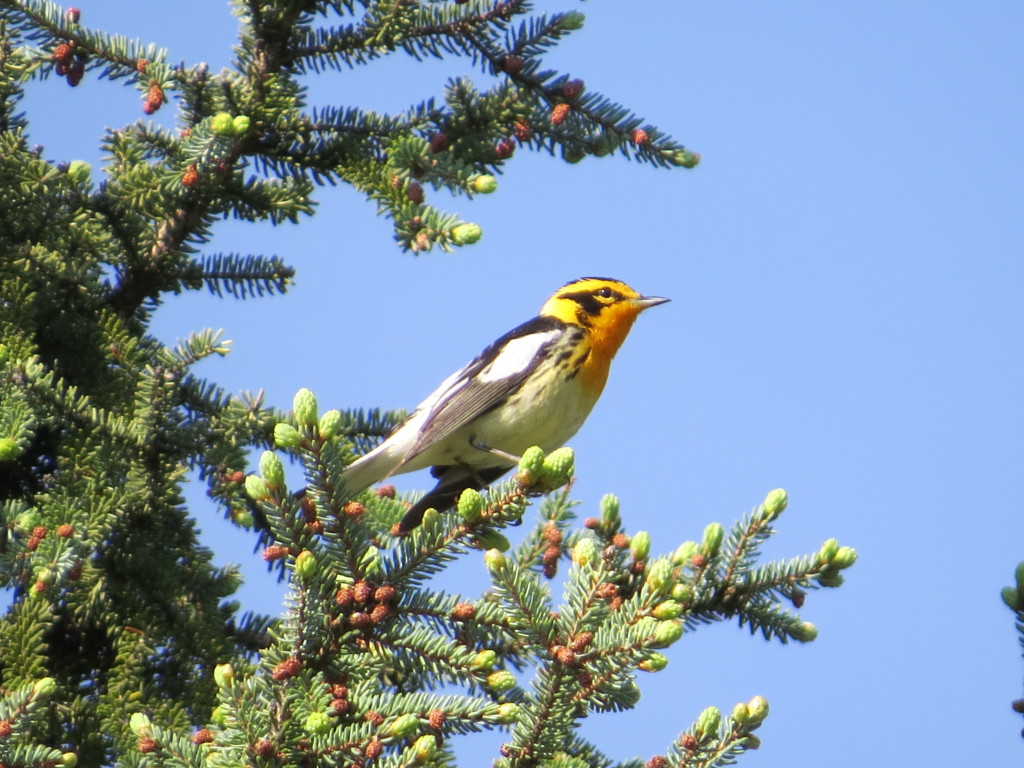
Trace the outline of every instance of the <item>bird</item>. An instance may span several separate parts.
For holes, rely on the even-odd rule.
[[[394,532],[405,536],[420,524],[427,508],[443,512],[453,507],[463,490],[485,488],[518,464],[522,452],[535,445],[549,452],[564,445],[581,427],[604,390],[612,360],[641,312],[670,300],[655,296],[643,296],[621,280],[586,276],[563,285],[546,300],[538,315],[499,337],[468,364],[451,374],[375,447],[342,470],[346,492],[353,496],[390,476],[429,468],[438,484],[410,507]]]

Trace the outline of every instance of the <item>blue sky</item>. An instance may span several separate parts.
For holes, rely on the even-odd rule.
[[[777,486],[788,488],[792,502],[767,553],[776,558],[811,552],[832,535],[862,555],[841,590],[812,594],[801,613],[821,629],[816,643],[781,647],[725,624],[702,629],[673,646],[666,671],[641,678],[644,694],[635,712],[593,719],[586,731],[617,758],[658,753],[708,704],[729,708],[760,693],[772,704],[761,752],[744,757],[741,765],[1019,764],[1024,746],[1008,702],[1021,696],[1022,663],[1011,616],[998,597],[1024,553],[1022,479],[1022,187],[1024,183],[1024,6],[1014,2],[729,2],[566,3],[542,7],[583,10],[588,20],[547,62],[626,104],[703,155],[697,170],[663,171],[608,158],[568,166],[542,155],[518,154],[489,197],[435,201],[484,227],[484,240],[472,247],[415,257],[397,251],[387,222],[349,188],[323,189],[318,214],[296,228],[224,224],[207,250],[278,254],[298,269],[297,284],[285,297],[239,303],[200,294],[169,299],[153,329],[168,342],[203,327],[223,328],[234,352],[199,371],[232,391],[265,389],[270,403],[287,408],[297,387],[312,387],[324,407],[410,407],[493,338],[533,315],[552,289],[579,275],[609,275],[673,301],[641,317],[615,363],[605,396],[575,440],[581,515],[592,514],[603,492],[619,493],[628,527],[650,531],[657,551],[668,551],[715,519],[728,524]],[[35,86],[26,105],[47,158],[99,160],[95,146],[103,128],[141,117],[138,92],[88,76],[77,90],[55,80]],[[82,2],[83,23],[166,45],[174,58],[226,65],[235,28],[228,7],[212,2],[130,3]],[[395,110],[440,90],[449,75],[477,75],[466,61],[416,63],[396,56],[357,72],[329,73],[315,82],[310,101]],[[196,509],[209,541],[222,559],[253,562],[248,541],[209,515],[198,492]],[[255,565],[243,596],[248,606],[277,612],[280,594]],[[426,479],[411,477],[401,487],[424,487]]]

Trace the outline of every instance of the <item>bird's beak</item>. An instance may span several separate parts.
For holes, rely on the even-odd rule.
[[[632,304],[635,306],[641,311],[654,306],[668,302],[670,299],[662,297],[654,297],[642,296],[632,300]]]

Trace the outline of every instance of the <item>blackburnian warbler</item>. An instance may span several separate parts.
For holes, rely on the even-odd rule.
[[[413,505],[399,524],[398,532],[403,535],[419,525],[427,508],[443,511],[453,506],[464,489],[485,487],[515,466],[524,450],[535,445],[549,452],[563,445],[583,424],[603,390],[613,358],[640,312],[669,299],[642,296],[622,281],[604,278],[583,278],[566,284],[549,298],[538,315],[499,338],[470,363],[444,380],[382,443],[347,467],[342,475],[348,491],[354,494],[392,475],[430,467],[438,485]]]

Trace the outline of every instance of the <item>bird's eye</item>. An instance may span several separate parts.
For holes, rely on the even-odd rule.
[[[607,287],[603,287],[597,291],[597,296],[604,298],[610,298],[614,295],[611,289]]]

